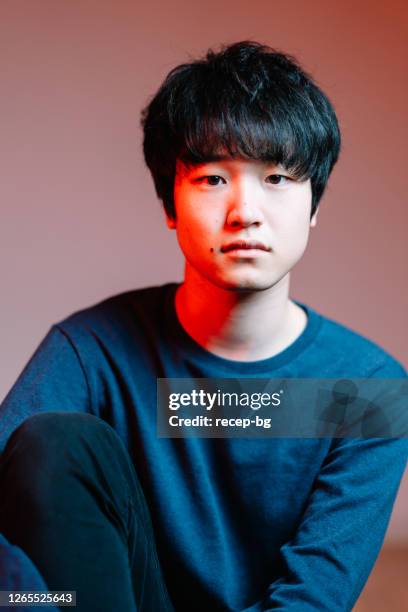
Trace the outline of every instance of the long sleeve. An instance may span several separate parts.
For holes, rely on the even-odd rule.
[[[88,386],[84,371],[78,355],[70,340],[59,327],[54,326],[50,330],[24,369],[16,382],[4,400],[0,408],[0,452],[2,452],[10,435],[27,417],[38,412],[53,411],[91,411]]]
[[[403,472],[407,461],[408,439],[335,439],[315,483],[313,492],[295,537],[280,549],[285,570],[283,575],[270,584],[264,599],[247,608],[245,612],[262,612],[277,610],[345,612],[351,610],[365,583],[380,550]]]

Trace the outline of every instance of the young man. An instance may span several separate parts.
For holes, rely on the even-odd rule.
[[[168,226],[175,230],[185,258],[185,282],[127,292],[77,313],[53,326],[4,402],[1,412],[2,452],[0,530],[8,542],[23,549],[51,590],[76,590],[79,610],[175,612],[306,610],[348,611],[353,607],[379,552],[406,461],[405,440],[374,438],[158,438],[156,432],[156,378],[398,378],[406,376],[403,368],[377,345],[289,298],[290,271],[303,255],[328,177],[339,154],[340,138],[335,112],[325,95],[291,58],[256,43],[242,42],[173,69],[143,114],[145,158],[166,213]],[[5,559],[14,555],[4,542]]]

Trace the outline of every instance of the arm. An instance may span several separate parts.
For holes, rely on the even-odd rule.
[[[367,579],[380,550],[407,459],[408,439],[349,439],[334,440],[317,479],[307,508],[295,537],[280,549],[284,573],[268,587],[264,599],[248,607],[244,612],[263,612],[274,610],[345,612],[351,610]]]
[[[4,449],[5,445],[12,432],[29,416],[39,412],[54,411],[91,411],[89,391],[84,371],[79,357],[74,346],[69,339],[59,327],[53,326],[30,360],[0,407],[0,454]]]

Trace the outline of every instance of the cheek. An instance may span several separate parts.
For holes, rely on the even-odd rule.
[[[190,234],[191,240],[199,242],[205,241],[210,242],[216,240],[223,228],[223,221],[221,215],[215,211],[208,211],[204,214],[197,214],[196,211],[190,211],[185,214],[182,222],[183,228],[183,232]]]
[[[213,224],[209,223],[209,220],[201,217],[186,215],[180,219],[176,229],[179,245],[186,256],[194,257],[194,254],[199,255],[202,257],[206,254],[214,253],[216,248],[216,232]]]
[[[297,191],[292,193],[292,197],[288,200],[286,209],[287,213],[286,220],[287,233],[292,236],[294,241],[299,244],[306,244],[310,230],[310,221],[312,194],[311,192],[310,181],[306,183],[297,184]]]
[[[282,253],[289,257],[298,257],[302,255],[307,245],[310,231],[310,226],[308,217],[300,219],[298,218],[291,220],[281,226],[281,232],[279,232],[279,236],[278,247]]]

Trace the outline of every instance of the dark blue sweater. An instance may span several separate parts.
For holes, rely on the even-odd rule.
[[[156,437],[156,378],[213,377],[352,378],[379,377],[396,378],[406,376],[402,366],[375,344],[304,306],[309,320],[301,336],[285,350],[272,358],[249,363],[227,360],[211,354],[192,340],[181,327],[174,309],[175,284],[124,293],[75,314],[53,326],[2,405],[0,416],[0,451],[13,430],[29,415],[39,411],[86,411],[104,418],[118,432],[128,449],[145,492],[156,533],[159,554],[170,594],[177,612],[293,610],[297,612],[351,610],[365,582],[380,549],[407,457],[407,440],[388,439],[208,439],[198,438],[164,439]]]

